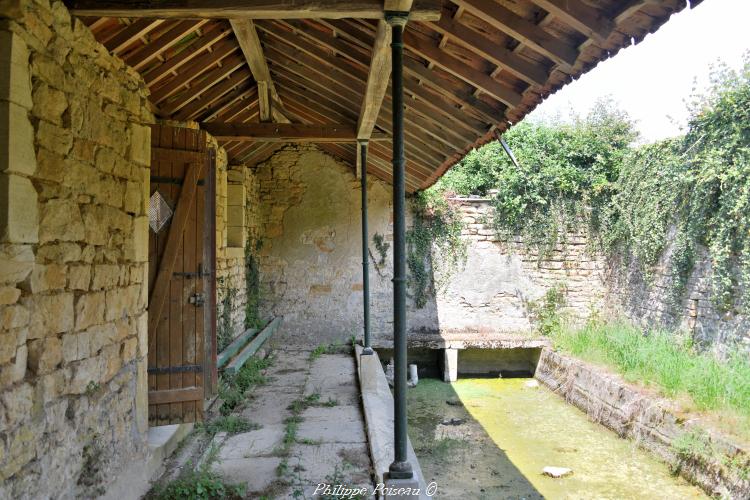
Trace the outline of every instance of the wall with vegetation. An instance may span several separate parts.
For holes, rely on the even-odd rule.
[[[61,1],[0,1],[0,498],[92,498],[98,496],[127,464],[146,455],[147,407],[146,352],[147,348],[148,214],[151,114],[147,100],[147,92],[139,75],[97,43],[85,24],[71,17]]]
[[[750,348],[748,325],[750,298],[750,98],[750,65],[737,73],[718,67],[711,75],[712,86],[689,102],[691,118],[684,136],[641,146],[630,119],[611,102],[600,102],[587,117],[518,124],[505,136],[519,162],[516,166],[497,142],[472,152],[431,190],[430,199],[450,198],[453,194],[489,196],[492,213],[487,221],[499,241],[522,241],[525,248],[518,256],[533,252],[540,256],[539,266],[574,234],[586,234],[589,253],[603,256],[607,265],[604,280],[608,293],[600,312],[625,316],[639,324],[686,331],[698,347],[727,351]]]
[[[585,320],[595,311],[602,309],[607,291],[604,281],[606,264],[602,256],[590,252],[585,233],[571,232],[547,252],[542,253],[526,244],[521,236],[499,236],[492,226],[493,209],[489,198],[451,198],[451,202],[460,216],[462,223],[461,237],[465,244],[465,259],[447,276],[438,276],[445,281],[437,293],[437,304],[440,332],[445,333],[505,335],[532,334],[547,319],[545,307],[554,307],[555,312],[576,320]]]

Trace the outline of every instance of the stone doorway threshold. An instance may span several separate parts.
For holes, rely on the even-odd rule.
[[[165,471],[165,462],[176,450],[184,438],[188,437],[195,424],[189,423],[154,427],[150,427],[148,433],[148,455],[145,460],[131,463],[107,489],[103,499],[122,500],[139,499],[145,495],[150,489],[153,481],[160,477]]]

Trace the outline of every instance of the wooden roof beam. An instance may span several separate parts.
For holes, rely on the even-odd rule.
[[[512,11],[491,0],[450,0],[455,4],[500,30],[545,56],[560,66],[564,71],[570,71],[575,64],[579,54],[577,49],[556,38],[537,25],[519,16]]]
[[[253,21],[249,19],[231,19],[230,23],[255,80],[258,84],[258,89],[261,121],[270,121],[270,119],[278,123],[290,123],[289,119],[277,107],[273,105],[274,101],[280,102],[279,98],[272,79],[258,34]]]
[[[530,0],[535,4],[541,7],[552,15],[598,43],[604,44],[615,27],[613,22],[594,8],[590,7],[579,0],[565,0],[563,3],[558,0]]]
[[[360,110],[357,128],[357,137],[361,140],[368,140],[375,126],[389,83],[391,72],[391,26],[383,20],[379,20],[375,40],[373,46],[366,87]]]
[[[357,138],[356,128],[351,125],[316,125],[294,124],[255,123],[239,124],[212,122],[202,123],[201,128],[205,130],[219,140],[266,142],[354,142]],[[389,140],[385,134],[372,134],[371,140]]]
[[[165,19],[175,18],[186,19],[206,18],[251,19],[275,19],[326,18],[330,19],[357,18],[384,19],[384,0],[195,0],[71,0],[68,5],[75,15],[84,16],[128,17],[135,18],[149,17]],[[411,20],[438,20],[441,13],[441,2],[437,0],[416,0],[410,14]]]

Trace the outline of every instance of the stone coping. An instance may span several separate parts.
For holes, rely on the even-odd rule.
[[[379,359],[377,353],[363,356],[361,346],[355,344],[355,355],[357,366],[369,448],[375,474],[376,483],[383,483],[385,474],[394,458],[393,428],[394,410],[394,400]],[[414,451],[410,440],[407,440],[407,457],[412,466],[421,491],[420,499],[427,499],[431,498],[425,493],[427,485],[417,457]]]
[[[408,338],[408,347],[415,348],[446,349],[444,348],[466,349],[471,348],[490,349],[535,348],[539,349],[552,346],[551,342],[548,338],[540,337],[530,337],[508,334],[486,333],[456,333],[454,334],[411,334]],[[393,343],[390,339],[376,339],[372,342],[374,348],[393,349]]]

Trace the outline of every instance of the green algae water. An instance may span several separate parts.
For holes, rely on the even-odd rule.
[[[525,384],[532,379],[461,379],[451,385],[432,379],[424,379],[408,392],[409,416],[409,434],[427,481],[436,481],[439,486],[437,497],[446,499],[463,498],[498,499],[684,499],[707,498],[702,490],[671,474],[668,466],[607,429],[588,420],[586,415],[544,387],[529,387]],[[558,479],[543,476],[542,469],[546,466],[569,467],[574,474]]]

